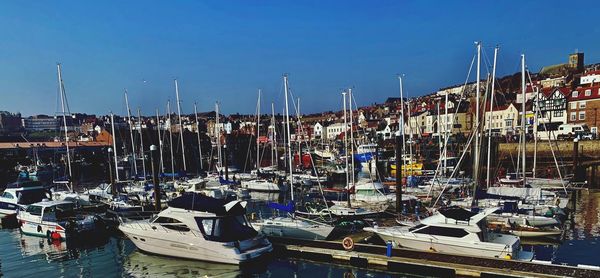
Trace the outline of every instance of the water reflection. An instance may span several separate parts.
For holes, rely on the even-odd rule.
[[[137,277],[224,277],[237,277],[242,273],[237,265],[230,265],[206,262],[180,259],[145,254],[138,251],[134,251],[124,260],[124,274]]]

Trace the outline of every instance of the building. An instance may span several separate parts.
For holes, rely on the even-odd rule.
[[[557,88],[543,88],[535,95],[532,103],[533,107],[533,111],[537,111],[537,120],[540,125],[545,125],[545,130],[557,130],[558,126],[567,122],[567,109],[568,97],[571,92],[568,88],[562,87]]]
[[[344,127],[344,123],[335,123],[326,127],[326,138],[330,140],[335,139],[342,133],[346,130],[349,130],[349,125],[348,123],[346,127]]]
[[[317,139],[321,139],[321,138],[325,137],[324,130],[325,132],[325,130],[322,124],[318,122],[314,124],[313,129],[313,138]]]
[[[600,118],[598,114],[598,110],[600,107],[600,86],[592,86],[590,87],[583,87],[577,88],[571,92],[571,95],[568,104],[568,122],[571,123],[586,124],[594,134],[598,134],[598,126]]]
[[[494,107],[494,111],[489,111],[489,109],[485,112],[485,118],[484,129],[489,130],[491,126],[492,134],[498,135],[502,135],[504,136],[516,133],[517,127],[519,120],[519,112],[513,103],[503,106],[498,107]]]
[[[600,83],[600,70],[595,70],[597,71],[591,71],[584,74],[580,77],[580,85],[585,86],[593,86]]]
[[[38,115],[22,119],[22,125],[25,131],[30,132],[53,131],[59,131],[62,122],[60,121],[59,117],[52,117],[45,115]],[[67,124],[68,126],[71,118],[67,118]]]

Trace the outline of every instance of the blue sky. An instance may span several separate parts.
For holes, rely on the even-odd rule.
[[[577,49],[586,53],[586,63],[600,62],[600,25],[593,13],[600,5],[592,1],[414,1],[0,1],[0,109],[30,115],[40,113],[52,114],[59,109],[57,98],[56,62],[61,62],[71,111],[106,114],[111,110],[118,114],[125,113],[123,91],[127,87],[133,108],[140,106],[144,114],[153,114],[157,107],[164,113],[167,99],[175,99],[173,78],[178,78],[184,113],[192,113],[195,100],[201,111],[213,110],[215,100],[220,101],[223,113],[254,113],[258,87],[263,89],[263,108],[275,102],[277,112],[283,107],[282,74],[288,72],[294,95],[301,98],[303,113],[341,109],[341,89],[353,86],[358,105],[367,105],[399,94],[396,73],[405,73],[405,93],[410,96],[424,94],[446,86],[463,82],[474,51],[473,41],[481,40],[490,59],[495,45],[500,44],[499,75],[519,71],[519,53],[526,53],[529,68],[536,72],[544,65],[566,62],[568,54]]]

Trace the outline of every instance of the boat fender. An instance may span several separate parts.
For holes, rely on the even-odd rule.
[[[511,260],[512,258],[511,254],[506,254],[504,257],[504,259]]]
[[[61,240],[61,235],[57,232],[51,232],[51,239],[54,240]]]
[[[342,242],[342,244],[345,250],[348,251],[352,251],[354,248],[354,244],[353,239],[349,237],[345,237]]]

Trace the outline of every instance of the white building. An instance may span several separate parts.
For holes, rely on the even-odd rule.
[[[494,111],[485,111],[485,121],[484,126],[485,130],[489,130],[491,124],[492,132],[494,134],[499,135],[515,134],[518,122],[519,112],[517,108],[512,103],[507,106],[497,107],[494,108]]]
[[[342,133],[346,130],[349,130],[349,125],[348,123],[344,129],[344,123],[334,123],[334,124],[327,126],[325,130],[326,134],[326,138],[331,140],[337,138],[338,135]]]
[[[323,134],[325,130],[323,126],[318,121],[313,127],[313,138],[323,138],[324,134]]]
[[[580,85],[592,84],[596,84],[600,83],[600,71],[590,71],[592,72],[585,73],[580,79]]]

